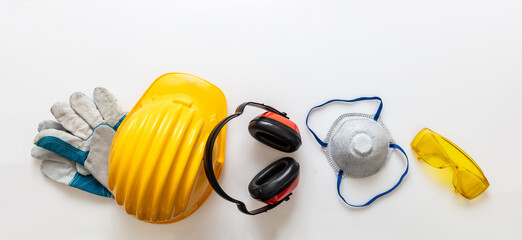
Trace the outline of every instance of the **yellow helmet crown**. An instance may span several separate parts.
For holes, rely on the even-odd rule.
[[[109,162],[109,187],[118,203],[130,214],[143,221],[154,223],[172,223],[186,218],[200,207],[212,191],[202,170],[202,162],[205,145],[209,134],[220,119],[226,117],[226,99],[221,90],[207,81],[192,75],[180,73],[168,73],[155,80],[129,113],[118,129],[112,144]],[[218,175],[223,165],[225,150],[225,134],[221,133],[217,142],[214,169]]]

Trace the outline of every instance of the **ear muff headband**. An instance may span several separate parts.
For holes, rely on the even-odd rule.
[[[210,134],[205,147],[204,158],[204,167],[207,178],[210,184],[217,194],[226,200],[227,200],[236,204],[238,209],[242,212],[249,215],[256,215],[267,211],[276,207],[283,202],[289,200],[289,197],[292,193],[288,195],[283,199],[273,204],[269,204],[263,207],[250,211],[246,207],[244,203],[228,195],[220,186],[215,175],[212,165],[213,159],[213,150],[215,142],[222,128],[231,120],[241,115],[244,111],[245,107],[249,105],[253,106],[272,112],[276,113],[286,118],[288,118],[284,112],[281,112],[269,106],[263,104],[252,102],[245,102],[237,107],[235,113],[231,115],[219,122]]]

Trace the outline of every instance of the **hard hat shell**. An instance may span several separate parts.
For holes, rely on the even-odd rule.
[[[152,223],[172,223],[186,218],[201,206],[213,190],[207,182],[202,165],[205,145],[209,134],[217,123],[226,116],[226,99],[221,90],[209,82],[192,75],[180,73],[168,73],[155,80],[128,114],[118,129],[112,144],[109,160],[109,187],[118,203],[130,214],[140,220]],[[223,165],[225,152],[225,135],[223,131],[218,138],[215,150],[214,170],[218,177]]]

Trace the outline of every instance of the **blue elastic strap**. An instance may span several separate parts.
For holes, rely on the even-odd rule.
[[[343,170],[340,170],[338,174],[337,185],[337,190],[338,194],[343,201],[348,205],[352,207],[362,207],[370,205],[372,203],[379,198],[393,191],[402,181],[408,172],[409,168],[409,162],[408,157],[405,152],[399,145],[395,144],[390,144],[389,147],[391,148],[395,148],[399,150],[403,153],[406,158],[407,164],[406,168],[404,172],[401,176],[399,180],[393,187],[388,190],[377,195],[367,202],[361,205],[356,205],[348,203],[342,195],[340,191],[340,187],[342,179],[343,174]]]
[[[38,141],[36,145],[43,148],[58,154],[64,157],[80,164],[84,165],[86,159],[90,151],[85,151],[81,150],[66,142],[61,139],[54,136],[45,136]],[[108,126],[112,128],[116,131],[126,116],[125,114],[113,127],[109,125],[104,123],[99,125],[94,128],[93,133],[95,129],[102,125]]]
[[[335,102],[353,102],[369,100],[379,100],[380,102],[378,109],[374,116],[374,120],[377,121],[380,116],[383,106],[382,99],[379,97],[374,96],[376,97],[362,97],[350,100],[336,99],[330,100],[322,104],[316,106],[310,109],[306,118],[306,125],[309,130],[313,135],[319,144],[323,147],[327,147],[328,144],[322,141],[309,126],[308,123],[309,117],[311,113],[314,109],[322,107],[330,103]]]
[[[112,195],[102,184],[95,179],[92,175],[84,176],[78,173],[77,172],[71,181],[70,180],[69,186],[71,186],[88,192],[94,194],[101,196],[110,198]]]

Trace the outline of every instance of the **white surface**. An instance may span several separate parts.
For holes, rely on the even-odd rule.
[[[520,146],[521,127],[522,31],[522,0],[365,1],[361,0],[271,1],[231,0],[211,1],[63,1],[5,0],[0,3],[0,79],[2,84],[0,125],[4,128],[0,144],[2,155],[0,159],[0,239],[280,239],[457,239],[521,239],[522,193]],[[74,91],[90,93],[95,86],[103,86],[113,91],[127,109],[131,108],[148,85],[161,74],[174,71],[191,73],[213,82],[226,93],[230,113],[240,103],[247,100],[264,102],[288,113],[301,129],[304,145],[293,155],[301,164],[301,181],[291,200],[271,212],[255,217],[243,215],[230,203],[213,194],[195,214],[180,222],[167,225],[153,225],[140,222],[129,216],[112,201],[52,182],[40,174],[40,162],[29,155],[38,122],[52,117],[48,110],[55,101],[64,100]],[[385,103],[382,118],[395,139],[410,155],[410,172],[397,190],[364,210],[346,207],[337,196],[335,186],[336,179],[319,146],[305,127],[304,120],[309,108],[331,98],[350,98],[374,95],[382,97]],[[478,162],[492,185],[484,194],[471,202],[453,193],[449,182],[436,180],[442,173],[414,159],[409,143],[422,127],[429,127],[454,141]],[[259,111],[251,109],[240,120],[230,123],[227,139],[227,158],[221,183],[230,194],[247,202],[250,207],[261,205],[249,199],[246,188],[252,176],[271,161],[286,155],[256,143],[246,131],[246,124]],[[364,189],[375,189],[392,183],[403,162],[396,156],[389,163],[390,177],[355,184],[346,178],[343,191],[351,200],[364,199]],[[314,116],[312,126],[325,135],[333,120],[343,112],[355,111],[373,113],[376,103],[361,104],[329,108]]]

